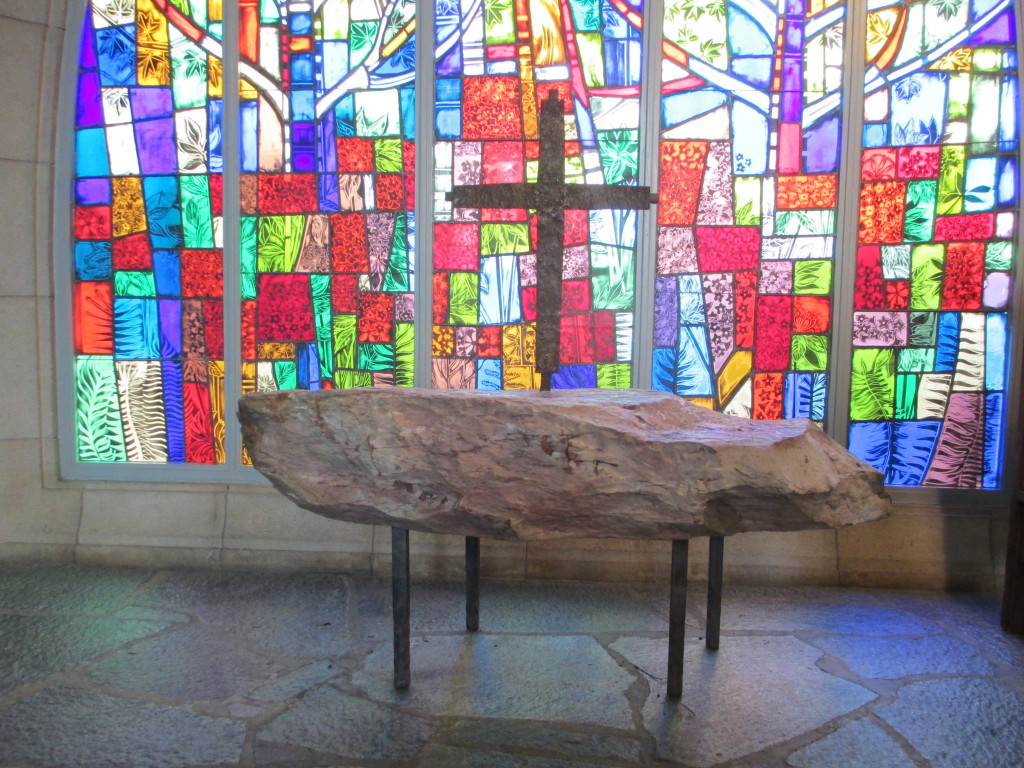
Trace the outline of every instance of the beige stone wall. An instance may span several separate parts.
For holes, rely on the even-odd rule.
[[[0,0],[0,328],[3,352],[0,369],[0,560],[61,560],[92,564],[177,565],[227,567],[296,567],[389,572],[390,540],[388,530],[332,522],[304,512],[269,489],[255,486],[86,483],[61,482],[57,465],[51,228],[57,94],[67,0]],[[938,589],[948,587],[993,588],[1002,574],[1006,531],[1004,510],[901,507],[893,520],[840,531],[735,536],[726,544],[726,572],[728,580],[765,583],[849,584]],[[516,579],[662,579],[668,572],[668,543],[628,541],[580,541],[520,544],[483,542],[484,575]],[[461,573],[462,541],[456,538],[413,534],[413,566],[418,575],[456,577]],[[706,543],[697,540],[691,548],[692,571],[699,576],[706,568]]]

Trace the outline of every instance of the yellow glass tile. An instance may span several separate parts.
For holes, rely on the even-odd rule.
[[[752,369],[752,352],[748,350],[737,350],[730,358],[723,368],[718,377],[718,400],[723,403],[727,402],[735,389],[742,382]]]
[[[296,349],[294,343],[278,342],[263,342],[258,345],[257,354],[258,359],[263,360],[282,360],[295,359],[297,355]]]

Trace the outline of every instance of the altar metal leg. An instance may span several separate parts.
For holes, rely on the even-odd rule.
[[[479,627],[479,614],[480,594],[479,589],[480,567],[480,538],[467,536],[465,540],[466,590],[466,625],[467,631],[477,631]]]
[[[711,536],[709,544],[708,586],[707,609],[706,648],[710,650],[718,650],[720,637],[721,609],[724,554],[724,536]]]
[[[682,694],[686,607],[688,556],[688,540],[673,540],[672,545],[672,557],[670,583],[670,601],[667,696],[674,699],[680,698]]]
[[[410,575],[409,552],[409,530],[392,526],[392,581],[393,617],[394,679],[395,689],[407,689],[410,684]]]

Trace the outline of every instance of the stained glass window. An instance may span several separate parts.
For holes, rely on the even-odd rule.
[[[220,61],[210,53],[219,34],[219,3],[198,4],[187,14],[161,0],[91,3],[83,23],[75,118],[75,169],[73,223],[74,412],[76,459],[87,462],[223,463],[225,426],[221,226],[221,128],[222,83]]]
[[[867,16],[867,69],[860,179],[860,226],[856,256],[849,444],[852,451],[885,473],[888,484],[995,489],[1000,483],[1003,422],[1006,414],[1008,315],[1017,226],[1019,178],[1018,136],[1020,115],[1015,24],[1009,0],[934,0],[881,6]]]
[[[340,0],[311,4],[242,1],[239,51],[244,62],[241,113],[243,391],[413,384],[413,300],[411,276],[415,222],[413,209],[415,10],[414,2],[378,3]]]
[[[565,178],[568,183],[637,183],[642,19],[636,9],[624,2],[592,0],[485,0],[460,4],[452,0],[436,0],[435,222],[434,226],[432,384],[441,388],[522,389],[539,385],[535,369],[537,278],[537,222],[534,210],[454,209],[443,197],[455,185],[536,181],[538,173],[538,105],[554,90],[565,105]],[[560,366],[551,383],[554,388],[630,386],[631,377],[637,213],[617,210],[569,210],[565,216]]]
[[[228,402],[240,391],[418,385],[508,390],[536,387],[537,218],[534,210],[453,208],[445,193],[461,185],[532,182],[539,176],[538,110],[551,91],[564,100],[564,173],[571,184],[655,184],[660,200],[655,211],[566,211],[563,244],[560,368],[553,387],[630,387],[640,380],[718,410],[758,419],[806,417],[841,431],[852,451],[883,471],[890,485],[992,489],[1001,485],[1011,307],[1018,232],[1020,107],[1014,10],[1011,0],[774,0],[666,0],[653,20],[640,0],[79,0],[84,11],[75,100],[68,281],[68,437],[74,461],[92,465],[226,464],[236,429]],[[222,84],[224,13],[237,13],[238,91]],[[226,106],[238,128],[238,157],[223,157]],[[430,51],[417,51],[417,19],[429,14]],[[416,244],[430,252],[417,276]]]
[[[735,414],[762,419],[801,417],[824,420],[832,314],[831,303],[841,125],[839,92],[844,52],[844,8],[837,3],[788,0],[774,9],[765,4],[722,0],[676,0],[665,5],[661,99],[660,187],[652,385]]]

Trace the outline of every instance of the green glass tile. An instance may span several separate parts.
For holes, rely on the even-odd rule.
[[[929,244],[915,247],[912,252],[911,273],[911,285],[910,308],[922,310],[936,310],[940,308],[945,255],[943,246],[939,244]]]
[[[76,456],[79,461],[92,462],[125,462],[127,458],[120,411],[114,360],[109,356],[98,356],[86,355],[75,358],[75,434]]]
[[[963,146],[945,146],[942,150],[940,165],[940,173],[937,198],[937,215],[946,215],[962,213],[963,208],[965,160],[965,150]]]
[[[515,43],[515,29],[514,6],[513,0],[484,0],[485,38],[487,45]]]
[[[349,31],[349,3],[335,2],[324,4],[320,12],[320,26],[322,38],[327,41],[348,39]]]
[[[851,384],[850,418],[855,421],[870,421],[891,420],[894,416],[894,398],[895,382],[893,349],[856,349],[853,353]]]
[[[259,272],[291,272],[294,268],[300,253],[305,222],[305,217],[300,215],[259,217],[257,259],[257,264]]]
[[[638,131],[603,131],[597,133],[597,139],[605,175],[605,182],[609,184],[616,184],[624,180],[636,178],[638,171]]]
[[[280,390],[292,390],[297,388],[297,366],[295,362],[290,360],[280,360],[273,363],[274,375],[275,379]]]
[[[485,256],[526,253],[530,251],[529,225],[525,223],[482,223],[481,228],[481,254]]]
[[[148,297],[156,297],[156,287],[153,272],[129,271],[117,271],[114,275],[115,296]]]
[[[596,374],[597,384],[599,388],[611,389],[623,389],[631,387],[631,368],[629,364],[625,363],[616,363],[612,364],[600,364],[596,366]]]
[[[791,341],[791,367],[797,371],[826,371],[828,366],[828,337],[824,335],[794,334]]]
[[[392,239],[391,250],[388,265],[384,275],[383,290],[389,293],[407,293],[412,290],[409,271],[408,258],[408,244],[406,238],[406,220],[404,214],[400,214],[396,219],[395,231]]]
[[[1013,263],[1013,244],[1008,241],[999,241],[986,244],[985,265],[985,269],[992,270],[1006,271],[1010,270]]]
[[[601,244],[591,244],[591,301],[593,309],[628,310],[633,308],[635,280],[634,250]]]
[[[904,420],[914,419],[916,415],[916,399],[918,384],[918,377],[913,375],[896,375],[895,405],[895,419]]]
[[[335,315],[332,322],[334,346],[334,369],[354,369],[356,365],[357,320],[356,315]]]
[[[908,343],[915,347],[934,347],[937,338],[938,316],[935,312],[909,312],[909,334]],[[933,356],[935,350],[930,350]]]
[[[598,32],[578,32],[575,38],[578,46],[585,84],[589,87],[603,87],[605,83],[605,74],[603,44],[603,36]]]
[[[970,99],[970,86],[971,74],[964,72],[950,73],[947,90],[947,116],[950,121],[966,117],[968,113],[968,106]]]
[[[401,139],[375,139],[374,144],[375,167],[378,172],[385,173],[398,173],[402,171],[402,163],[403,159]]]
[[[582,31],[598,31],[601,27],[601,0],[570,0],[570,6],[574,22],[577,30]]]
[[[903,238],[907,242],[925,242],[931,240],[933,230],[936,204],[937,186],[935,181],[916,181],[908,183],[905,208]]]
[[[182,234],[185,248],[210,249],[215,248],[208,176],[202,175],[186,175],[179,178],[181,208]]]
[[[373,383],[372,374],[364,371],[340,370],[335,372],[334,379],[336,387],[340,389],[346,389],[358,387],[371,387]]]
[[[934,371],[935,349],[922,347],[910,347],[899,350],[897,371],[904,372],[914,372],[921,373]]]
[[[450,274],[450,295],[449,306],[450,318],[449,322],[454,325],[475,325],[479,322],[478,317],[479,304],[478,297],[479,275],[475,273],[456,272]]]
[[[972,55],[972,68],[977,71],[999,71],[1002,67],[1002,50],[997,48],[974,48]]]
[[[395,348],[394,344],[378,343],[363,343],[358,345],[358,368],[364,371],[391,371],[395,366]]]
[[[410,323],[398,323],[395,328],[395,386],[414,387],[414,325]]]
[[[208,94],[207,72],[208,64],[207,53],[182,35],[170,47],[172,74],[171,83],[175,107],[179,110],[185,110],[207,106]],[[205,164],[205,159],[207,140],[204,124],[187,114],[177,128],[176,144],[187,159],[183,161],[183,170],[196,170]]]
[[[350,25],[350,68],[355,69],[369,54],[373,50],[379,22],[375,21],[353,21]]]
[[[827,295],[831,292],[832,261],[820,260],[801,260],[794,263],[793,287],[793,293],[797,295]]]

